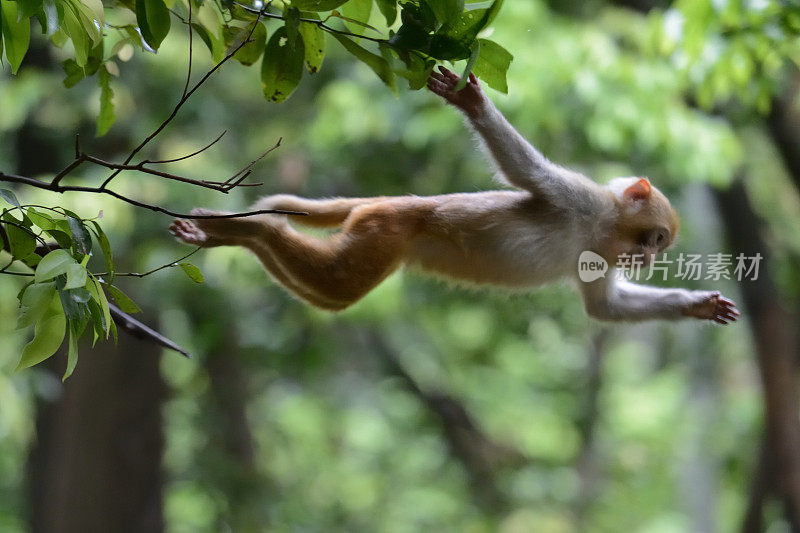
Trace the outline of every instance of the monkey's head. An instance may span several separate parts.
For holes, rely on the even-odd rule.
[[[612,179],[607,186],[615,198],[617,214],[606,251],[609,259],[615,261],[621,254],[644,255],[644,264],[649,264],[657,254],[671,245],[677,233],[679,223],[676,211],[672,207],[668,199],[645,178],[629,177]]]

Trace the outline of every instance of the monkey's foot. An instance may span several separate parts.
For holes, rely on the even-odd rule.
[[[209,236],[209,235],[201,229],[192,221],[181,219],[175,219],[169,228],[170,233],[177,239],[182,242],[192,245],[205,247],[218,245]]]
[[[688,310],[689,315],[696,318],[711,320],[720,324],[725,324],[736,321],[740,315],[735,303],[731,300],[722,296],[719,292],[715,291],[708,294],[704,299],[697,303],[692,305]]]

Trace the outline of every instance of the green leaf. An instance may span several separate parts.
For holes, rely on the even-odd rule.
[[[305,23],[301,22],[298,29],[304,44],[304,55],[306,67],[311,74],[316,73],[322,65],[325,53],[325,33],[318,25],[311,23]]]
[[[80,304],[88,304],[92,297],[91,293],[84,287],[80,287],[67,291],[70,295],[71,299]]]
[[[109,274],[109,281],[113,283],[114,274],[115,270],[112,253],[109,240],[99,224],[95,221],[91,221],[94,227],[96,237],[103,253],[107,270]]]
[[[170,13],[163,0],[136,0],[136,18],[143,37],[147,44],[154,49],[158,49],[161,43],[170,31]]]
[[[488,9],[470,10],[463,12],[460,16],[450,23],[443,25],[437,32],[437,36],[441,35],[457,41],[463,45],[470,48],[478,33],[492,22],[502,6],[503,0],[495,0]],[[441,59],[445,59],[443,57],[435,56]]]
[[[61,64],[66,76],[62,83],[67,88],[71,88],[81,81],[85,76],[85,72],[83,68],[77,64],[75,60],[70,58],[63,61]]]
[[[13,191],[6,189],[0,189],[0,197],[12,205],[16,207],[20,207],[20,203]]]
[[[91,42],[91,46],[95,46],[102,42],[102,34],[100,28],[104,27],[104,16],[102,3],[92,0],[68,0],[71,5],[87,36]],[[94,9],[88,5],[90,3],[94,3]],[[99,4],[99,9],[96,5]]]
[[[72,216],[68,216],[67,219],[69,227],[71,231],[76,250],[80,253],[85,255],[91,252],[92,245],[91,236],[88,230],[84,224],[79,218]]]
[[[403,58],[408,69],[403,69],[393,68],[395,73],[407,79],[411,90],[416,90],[425,86],[433,67],[435,66],[435,62],[431,60],[426,61],[414,54],[408,54]]]
[[[35,282],[39,283],[53,278],[61,274],[65,274],[71,265],[77,263],[68,251],[63,249],[56,249],[45,255],[40,263],[37,267],[34,278]]]
[[[108,71],[107,67],[104,63],[98,72],[98,85],[101,89],[100,96],[100,110],[97,121],[97,136],[104,136],[113,124],[116,118],[115,114],[113,101],[114,93],[111,87],[111,75]]]
[[[53,38],[55,34],[59,29],[59,20],[58,11],[54,0],[44,0],[42,9],[35,15],[40,24],[43,33],[48,38]]]
[[[51,305],[42,318],[36,323],[34,337],[23,349],[22,356],[16,370],[24,369],[39,363],[50,357],[57,351],[65,336],[66,318],[62,310],[55,305]]]
[[[295,48],[289,46],[285,27],[281,27],[273,35],[267,44],[262,64],[261,77],[264,95],[267,100],[278,103],[286,100],[292,93],[300,82],[302,76],[304,57],[304,47],[301,40]]]
[[[30,225],[30,220],[27,224],[18,222],[9,212],[2,216],[2,221],[11,222],[15,224],[1,224],[5,230],[9,240],[10,250],[12,256],[16,259],[23,259],[35,251],[36,247],[36,239],[31,230],[26,230],[16,224],[26,227]]]
[[[0,4],[0,62],[2,62],[3,50],[4,46],[3,45],[3,18],[2,7]]]
[[[191,279],[197,283],[204,283],[204,278],[200,269],[191,263],[184,262],[178,264],[183,270]]]
[[[20,19],[24,18],[28,18],[35,15],[40,12],[43,6],[43,0],[16,0],[18,5],[19,15]]]
[[[404,50],[415,50],[424,52],[428,51],[431,45],[431,32],[435,29],[436,21],[435,17],[426,4],[420,6],[410,3],[403,3],[401,10],[401,16],[402,24],[398,31],[390,38],[389,43],[397,49]]]
[[[362,35],[367,28],[371,28],[368,23],[372,7],[372,0],[350,0],[341,7],[341,11],[346,21],[346,25],[354,34]]]
[[[294,0],[291,5],[301,10],[306,11],[320,12],[321,11],[329,11],[342,5],[348,0]]]
[[[91,299],[87,304],[89,308],[90,312],[91,321],[93,325],[93,340],[92,347],[100,339],[105,337],[105,332],[106,328],[105,319],[99,305],[94,299]]]
[[[57,243],[60,248],[67,250],[72,246],[72,242],[70,234],[62,230],[55,229],[51,230],[46,231]]]
[[[288,44],[293,49],[297,47],[297,42],[300,38],[299,32],[298,30],[300,22],[300,11],[295,7],[289,7],[284,11],[285,23],[284,25],[286,29]]]
[[[233,57],[242,64],[248,66],[253,64],[260,58],[264,51],[266,41],[267,33],[265,26],[260,22],[253,22],[257,25],[253,30],[251,36],[250,32],[252,25],[246,28],[232,27],[227,27],[226,32],[230,33],[225,36],[229,54],[246,39],[250,36],[250,41],[242,46]]]
[[[112,320],[109,324],[108,330],[110,335],[113,340],[115,345],[118,343],[118,333],[116,323]]]
[[[61,1],[56,4],[59,12],[59,18],[62,22],[61,28],[72,41],[75,52],[75,60],[78,65],[82,67],[86,66],[91,49],[91,43],[81,22],[78,15],[74,10],[71,4],[65,1]]]
[[[371,52],[360,46],[346,36],[338,34],[333,35],[348,51],[370,67],[386,85],[396,92],[396,87],[394,75],[387,61],[382,57]]]
[[[393,25],[396,19],[397,15],[397,4],[396,0],[376,0],[376,2],[380,11],[385,18],[387,26]]]
[[[112,323],[108,301],[102,287],[96,278],[90,274],[85,288],[89,291],[93,299],[99,306],[102,313],[103,320],[106,328],[106,339],[108,336]]]
[[[200,6],[196,13],[196,18],[203,30],[198,30],[198,34],[203,38],[212,53],[212,58],[214,62],[220,62],[225,56],[226,49],[223,29],[225,25],[219,10],[214,2],[203,2]]]
[[[87,326],[88,320],[84,318],[85,319],[77,320],[73,319],[69,320],[68,360],[66,369],[61,381],[64,381],[71,376],[77,364],[78,358],[78,340]]]
[[[132,45],[135,45],[147,52],[156,53],[156,50],[149,46],[149,45],[144,39],[139,29],[134,25],[129,24],[124,26],[120,29],[124,30],[129,37]],[[193,23],[193,28],[196,28],[197,25]]]
[[[513,59],[513,55],[504,48],[495,42],[490,40],[480,39],[480,54],[475,64],[474,69],[475,74],[488,84],[492,88],[504,93],[508,92],[506,73]]]
[[[257,15],[246,10],[238,4],[234,3],[230,10],[230,14],[234,20],[249,22],[254,21],[258,19]]]
[[[18,6],[16,1],[10,0],[0,0],[0,32],[4,41],[5,49],[5,54],[11,66],[13,74],[16,74],[28,49],[30,38],[30,21],[28,17],[24,17],[18,21]]]
[[[438,20],[444,24],[451,22],[458,18],[463,13],[465,2],[464,0],[429,0],[428,3]]]
[[[74,263],[69,265],[66,272],[67,280],[64,290],[70,289],[81,288],[85,286],[88,275],[86,268],[80,264]]]
[[[46,283],[34,283],[28,286],[24,291],[20,300],[20,311],[18,315],[16,328],[19,329],[25,328],[38,322],[51,305],[55,298],[56,292],[55,282],[48,282]]]
[[[33,224],[46,231],[57,228],[54,221],[50,215],[46,213],[36,211],[32,206],[27,209],[27,215]]]
[[[32,253],[22,259],[23,263],[24,263],[33,269],[37,265],[41,262],[41,256],[35,253]]]
[[[79,319],[85,319],[90,313],[87,303],[86,295],[92,295],[85,288],[69,289],[63,287],[58,292],[63,311],[68,320]],[[56,281],[56,287],[59,288],[59,283],[64,277],[59,277]]]
[[[118,288],[109,284],[104,284],[105,287],[109,292],[118,306],[123,312],[131,314],[141,312],[141,310],[136,303]],[[200,274],[201,280],[202,283],[202,274]],[[197,272],[199,273],[199,268]]]

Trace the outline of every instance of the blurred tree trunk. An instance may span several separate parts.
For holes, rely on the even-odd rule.
[[[61,386],[60,376],[66,363],[63,352],[48,360],[47,366],[53,397],[40,400],[37,411],[35,440],[29,457],[28,472],[31,530],[35,533],[154,532],[163,531],[161,457],[163,445],[160,408],[163,397],[163,388],[159,372],[159,351],[150,344],[127,337],[116,347],[110,342],[98,344],[93,350],[84,345],[81,361],[72,377]]]
[[[582,529],[589,527],[590,523],[589,517],[593,502],[597,499],[601,472],[599,449],[597,442],[597,430],[600,420],[599,398],[602,387],[602,371],[610,333],[608,328],[603,327],[600,331],[593,335],[591,343],[588,349],[582,403],[577,421],[577,427],[580,438],[580,448],[576,462],[576,468],[581,483],[575,505],[575,513],[578,526]]]
[[[253,433],[247,418],[248,382],[239,361],[235,325],[231,323],[219,323],[219,316],[234,317],[234,312],[220,313],[218,305],[209,305],[207,309],[216,310],[218,331],[224,332],[208,347],[204,365],[211,382],[211,394],[206,401],[206,415],[201,419],[209,438],[209,450],[205,457],[203,468],[205,478],[225,499],[224,516],[220,517],[220,527],[234,531],[264,531],[269,525],[268,506],[264,503],[269,501],[273,485],[258,468]],[[201,322],[197,327],[207,327],[210,322]]]
[[[772,139],[779,152],[791,179],[800,192],[800,72],[796,68],[792,68],[782,95],[773,100],[770,113],[767,118],[767,126]]]
[[[800,531],[800,420],[798,416],[796,377],[796,358],[800,348],[797,337],[797,319],[781,305],[781,295],[768,270],[762,266],[769,263],[764,259],[757,280],[748,280],[741,283],[745,311],[750,320],[757,353],[757,361],[764,393],[766,430],[759,470],[754,476],[753,489],[743,531],[757,531],[761,530],[761,508],[767,491],[774,491],[784,504],[786,517],[794,531]],[[727,191],[715,191],[727,231],[727,237],[732,249],[747,256],[754,256],[757,252],[767,257],[767,246],[761,235],[762,223],[754,211],[747,196],[742,179],[738,179]]]

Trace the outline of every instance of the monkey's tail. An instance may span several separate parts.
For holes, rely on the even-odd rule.
[[[357,198],[309,199],[287,194],[280,194],[261,198],[252,206],[252,210],[273,209],[305,212],[309,215],[293,217],[292,221],[305,225],[315,227],[332,227],[341,225],[349,215],[354,208],[383,200],[387,197]]]

